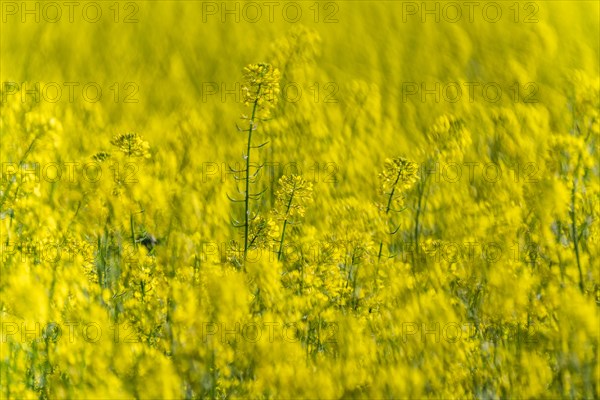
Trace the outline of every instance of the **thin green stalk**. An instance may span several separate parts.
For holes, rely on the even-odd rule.
[[[287,218],[284,222],[283,226],[282,231],[278,253],[278,261],[282,260],[281,259],[282,252],[285,235],[285,232],[287,224]]]
[[[382,253],[383,244],[383,240],[384,239],[380,240],[380,242],[378,254],[378,262],[379,264],[380,260]]]
[[[132,241],[133,246],[134,250],[137,250],[137,244],[135,236],[134,223],[133,213],[131,211],[130,216],[130,225]]]
[[[22,164],[25,160],[28,155],[33,149],[35,143],[41,135],[42,134],[38,134],[33,140],[30,144],[18,163],[19,168],[21,168]],[[0,201],[0,211],[4,210],[3,209],[4,204],[10,192],[10,190],[14,181],[13,179],[10,179]]]
[[[581,292],[584,293],[584,282],[580,259],[579,248],[579,242],[577,233],[576,214],[575,208],[576,198],[576,188],[577,180],[576,175],[579,170],[581,163],[582,156],[581,153],[578,157],[577,163],[574,170],[573,179],[573,185],[571,193],[571,208],[570,212],[571,220],[571,229],[573,237],[573,241],[574,249],[579,276],[579,287]],[[588,141],[591,131],[588,132],[584,140],[584,144]],[[574,129],[578,132],[580,132],[578,125],[574,122]]]
[[[571,217],[571,229],[572,231],[574,248],[576,259],[579,275],[579,286],[582,293],[584,293],[583,275],[580,260],[578,239],[576,221],[575,203],[576,185],[576,181],[574,178],[573,182],[573,186],[571,194],[571,209],[570,213]]]
[[[246,171],[245,182],[245,197],[244,201],[245,207],[244,239],[244,264],[247,257],[248,246],[249,220],[249,203],[250,195],[249,197],[250,175],[250,158],[251,146],[252,132],[254,129],[254,121],[258,104],[258,99],[259,99],[261,84],[258,85],[256,100],[254,101],[252,113],[248,130],[247,152],[246,155],[246,166],[245,173]]]
[[[419,240],[419,221],[420,215],[423,196],[425,183],[424,181],[423,185],[420,185],[419,190],[419,195],[417,204],[417,208],[415,216],[414,236],[415,244],[415,245],[418,250]]]
[[[391,208],[391,204],[396,188],[396,186],[400,178],[401,172],[403,171],[399,171],[397,175],[396,179],[392,187],[392,191],[390,193],[387,204],[385,212],[386,217]],[[382,254],[383,240],[381,240],[380,243],[378,257],[378,262],[379,264],[380,260]]]
[[[415,251],[418,252],[419,250],[420,220],[422,210],[422,206],[425,207],[423,202],[427,184],[428,180],[428,176],[422,181],[422,185],[419,185],[419,190],[416,214],[415,213],[414,233]],[[413,265],[415,264],[414,251],[413,254]]]
[[[287,205],[286,214],[286,218],[285,218],[282,230],[282,235],[280,240],[280,244],[278,252],[278,262],[281,258],[282,252],[285,235],[286,228],[288,220],[287,216],[291,207],[292,201],[295,193],[296,183],[294,180],[294,186],[289,200]]]

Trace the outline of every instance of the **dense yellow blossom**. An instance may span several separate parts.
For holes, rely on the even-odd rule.
[[[0,399],[230,399],[331,399],[600,398],[598,352],[600,317],[600,147],[599,10],[596,2],[293,2],[131,2],[82,3],[2,2],[0,149]],[[97,22],[91,22],[95,4],[102,9]],[[63,11],[59,21],[50,23],[58,6]]]

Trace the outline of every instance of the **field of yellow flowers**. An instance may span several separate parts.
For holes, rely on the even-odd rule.
[[[0,282],[0,399],[115,399],[246,398],[250,399],[599,398],[600,278],[600,79],[600,5],[594,1],[413,2],[409,1],[1,1],[0,32],[1,79]]]

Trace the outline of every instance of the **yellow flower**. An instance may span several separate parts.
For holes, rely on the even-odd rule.
[[[442,115],[436,119],[428,131],[427,136],[430,143],[441,156],[450,158],[463,153],[465,148],[471,144],[471,140],[469,132],[465,129],[465,124],[463,120],[452,115]]]
[[[258,64],[251,64],[244,68],[244,83],[242,86],[242,94],[244,105],[253,107],[253,113],[260,118],[268,118],[272,109],[276,106],[280,90],[279,85],[280,71],[269,64],[260,63]]]
[[[118,148],[122,152],[129,157],[139,157],[150,158],[149,145],[147,141],[144,141],[142,137],[136,133],[128,133],[124,134],[117,135],[111,140],[111,144]]]
[[[290,176],[284,176],[280,178],[279,183],[280,187],[276,194],[277,198],[276,203],[275,212],[279,219],[283,220],[295,217],[296,216],[300,217],[304,216],[306,205],[312,202],[312,183],[308,182],[300,176],[296,175],[292,175]]]
[[[418,164],[403,157],[398,157],[391,159],[386,159],[385,164],[385,169],[379,176],[381,183],[381,188],[384,193],[389,193],[395,186],[402,190],[410,189],[419,178],[417,174],[418,172]]]

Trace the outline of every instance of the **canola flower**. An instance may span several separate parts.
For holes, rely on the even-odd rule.
[[[0,398],[187,398],[543,398],[600,398],[598,364],[600,209],[597,58],[595,8],[584,3],[540,2],[539,23],[516,23],[504,13],[499,23],[403,23],[387,4],[352,2],[336,8],[307,8],[317,17],[340,22],[296,26],[285,36],[290,24],[197,24],[193,4],[159,4],[138,14],[140,24],[101,29],[61,23],[51,30],[43,23],[3,31],[4,79],[18,81],[24,71],[64,71],[64,60],[46,56],[72,49],[82,54],[68,68],[75,75],[97,71],[99,82],[117,80],[112,72],[135,71],[139,79],[139,103],[115,102],[119,85],[103,90],[103,101],[44,101],[55,85],[35,93],[10,84],[1,87],[0,258]],[[495,102],[461,99],[451,102],[397,92],[406,79],[502,81],[512,89]],[[203,99],[201,80],[210,69],[234,80],[236,70],[247,63],[248,54],[273,62],[249,66],[245,72],[243,146],[238,145],[230,116],[238,114],[238,101]],[[134,58],[126,46],[81,46],[106,41],[140,44]],[[207,34],[222,41],[204,43],[202,55],[193,51]],[[241,168],[232,172],[223,164],[239,159],[242,146]],[[238,186],[237,203],[226,201],[234,185]],[[295,100],[289,88],[302,88],[302,96]],[[537,95],[523,84],[536,80]],[[221,53],[222,45],[232,46],[226,58]],[[21,55],[35,43],[25,63]]]
[[[128,157],[137,157],[150,158],[149,145],[148,141],[144,141],[142,137],[136,133],[127,133],[114,136],[112,140],[111,139],[111,144]]]
[[[385,168],[383,172],[379,174],[380,184],[380,190],[383,195],[388,196],[387,203],[384,207],[384,212],[387,214],[392,208],[392,203],[402,203],[402,198],[405,192],[412,188],[418,179],[418,165],[414,162],[402,157],[398,157],[393,159],[386,159],[385,164]],[[397,190],[399,193],[395,194]]]
[[[306,211],[306,205],[312,202],[312,184],[303,179],[301,176],[293,175],[287,177],[285,176],[279,179],[280,188],[277,192],[277,198],[274,210],[278,220],[283,221],[282,231],[279,246],[278,255],[278,259],[281,259],[285,237],[286,230],[288,223],[294,223],[297,218],[303,217]]]
[[[251,64],[244,68],[244,83],[242,86],[242,100],[245,105],[251,107],[252,113],[250,120],[254,124],[255,118],[262,119],[268,118],[271,114],[272,109],[275,107],[278,101],[278,96],[280,92],[279,85],[280,73],[278,69],[268,64],[261,63],[257,64]]]
[[[380,204],[379,208],[386,218],[390,212],[399,213],[405,210],[404,204],[407,192],[412,189],[415,184],[418,180],[418,164],[403,157],[397,157],[392,159],[386,159],[384,164],[385,170],[379,174],[380,187],[379,188],[380,193],[387,198],[385,204]],[[388,232],[393,235],[398,232],[399,226],[395,228],[387,226]],[[378,262],[381,258],[383,249],[383,240],[381,240],[379,245]],[[391,219],[386,220],[389,226]]]
[[[245,263],[249,247],[251,224],[253,219],[257,216],[251,216],[250,201],[256,200],[260,197],[261,193],[250,193],[251,180],[259,171],[251,172],[251,152],[253,148],[260,148],[267,144],[267,142],[257,146],[252,146],[252,137],[253,133],[257,128],[257,123],[269,117],[274,107],[276,106],[279,92],[279,70],[269,64],[260,63],[248,65],[244,69],[244,83],[242,86],[243,105],[251,107],[251,113],[250,117],[243,115],[242,118],[248,120],[246,152],[244,156],[245,162],[245,168],[239,172],[244,173],[243,183],[245,187],[242,192],[244,207],[243,223],[236,225],[244,228],[243,238],[244,242],[243,251],[243,259]]]

